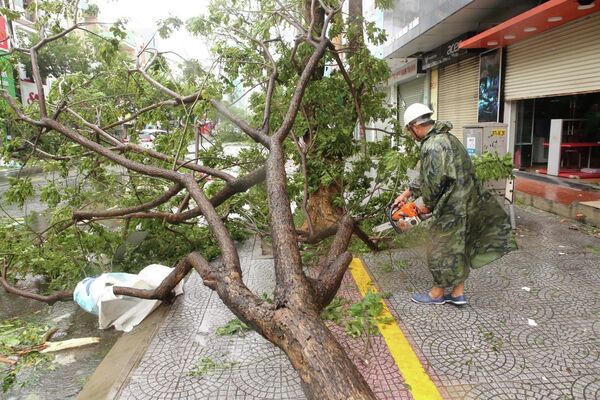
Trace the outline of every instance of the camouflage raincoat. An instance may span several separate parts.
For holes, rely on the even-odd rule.
[[[496,199],[488,192],[483,189],[481,184],[475,177],[474,168],[465,148],[456,137],[449,133],[452,126],[449,122],[437,121],[432,129],[422,141],[420,155],[420,173],[418,184],[410,188],[414,195],[422,195],[424,202],[433,212],[430,228],[427,256],[428,265],[434,279],[434,285],[440,287],[452,286],[465,281],[469,274],[471,268],[478,268],[495,260],[510,251],[516,249],[516,245],[507,214]]]

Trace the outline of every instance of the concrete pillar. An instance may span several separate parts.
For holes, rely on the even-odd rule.
[[[547,174],[549,175],[558,176],[559,171],[560,167],[561,149],[562,139],[562,133],[563,119],[552,119],[550,127],[549,152],[548,157],[548,165]]]

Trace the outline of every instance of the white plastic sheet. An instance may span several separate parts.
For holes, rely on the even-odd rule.
[[[98,316],[100,329],[105,329],[113,326],[118,330],[129,332],[161,304],[161,300],[149,300],[120,295],[116,296],[113,292],[113,286],[122,286],[140,289],[153,290],[163,281],[173,269],[166,266],[153,264],[142,269],[139,274],[117,273],[106,273],[94,278],[87,278],[79,282],[74,292],[74,300],[85,310]],[[174,289],[176,295],[183,294],[183,280]]]

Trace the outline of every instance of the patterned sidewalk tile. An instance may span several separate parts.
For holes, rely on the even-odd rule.
[[[216,294],[204,286],[197,274],[192,273],[185,285],[185,293],[176,300],[169,315],[157,333],[140,363],[130,375],[128,382],[118,398],[124,400],[241,399],[301,400],[305,398],[298,376],[284,353],[255,332],[251,332],[243,336],[217,336],[214,331],[235,317],[222,303]],[[372,388],[378,399],[412,399],[381,336],[375,335],[353,339],[346,336],[343,328],[331,323],[331,329]],[[246,283],[254,293],[271,295],[274,284],[273,259],[257,257],[253,241],[248,241],[239,249]],[[339,295],[351,302],[360,300],[360,295],[349,273],[344,278]],[[199,373],[208,362],[213,366],[203,373]]]
[[[469,304],[465,306],[425,306],[412,303],[409,298],[411,290],[424,291],[430,288],[431,278],[426,267],[424,249],[397,250],[387,254],[367,254],[364,258],[380,288],[393,294],[389,302],[393,314],[402,324],[430,375],[443,388],[448,399],[525,399],[588,400],[600,398],[600,260],[600,256],[592,250],[600,246],[598,239],[570,229],[568,224],[561,224],[558,218],[542,212],[518,210],[517,239],[520,249],[479,270],[472,271],[465,287]],[[383,265],[391,259],[400,266],[400,271],[391,272]]]

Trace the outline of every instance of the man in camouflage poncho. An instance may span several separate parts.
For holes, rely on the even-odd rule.
[[[434,281],[433,287],[427,293],[415,293],[410,297],[415,303],[438,304],[450,303],[458,305],[466,304],[464,293],[464,283],[468,276],[471,268],[478,268],[492,262],[516,247],[508,216],[499,203],[482,186],[475,176],[475,172],[469,156],[464,147],[456,137],[449,132],[452,127],[451,123],[431,120],[432,111],[426,106],[421,104],[413,104],[406,110],[405,117],[406,126],[415,140],[421,142],[419,180],[396,199],[395,203],[402,203],[412,196],[421,196],[425,205],[420,211],[424,213],[433,212],[430,228],[430,237],[427,246],[427,262]],[[450,294],[444,294],[447,287],[452,287]]]

